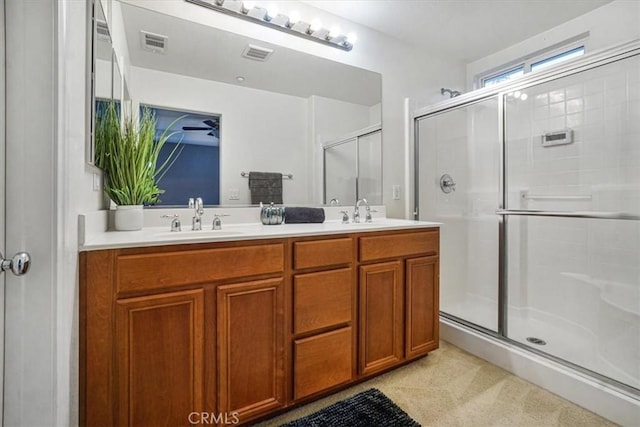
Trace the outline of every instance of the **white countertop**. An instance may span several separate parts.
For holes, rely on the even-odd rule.
[[[374,218],[372,223],[356,223],[343,224],[339,221],[333,220],[318,224],[297,224],[263,225],[259,223],[247,223],[223,224],[222,230],[211,230],[211,226],[205,223],[202,231],[191,231],[189,226],[182,225],[183,232],[171,232],[168,225],[160,227],[150,227],[137,231],[107,231],[82,233],[83,238],[80,243],[79,250],[84,251],[151,246],[213,242],[235,241],[321,235],[328,235],[346,233],[410,229],[415,228],[439,228],[440,223],[433,222],[380,218]]]

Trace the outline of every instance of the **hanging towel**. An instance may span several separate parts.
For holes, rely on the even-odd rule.
[[[277,204],[283,204],[282,173],[264,172],[257,172],[253,171],[249,173],[249,185],[251,196],[251,204],[257,204],[261,203],[268,204],[272,203]]]

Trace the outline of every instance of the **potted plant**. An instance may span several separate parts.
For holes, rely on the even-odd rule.
[[[163,191],[157,184],[179,154],[180,143],[176,145],[164,162],[158,164],[159,153],[167,140],[177,132],[169,132],[175,121],[169,125],[156,140],[156,121],[152,112],[147,108],[143,108],[139,122],[134,121],[134,117],[128,117],[121,121],[114,102],[109,102],[104,112],[96,118],[95,164],[105,172],[105,193],[116,204],[115,223],[116,230],[140,230],[143,225],[143,206],[156,203]]]

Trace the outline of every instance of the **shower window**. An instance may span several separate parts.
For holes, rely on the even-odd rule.
[[[577,58],[585,53],[585,49],[584,46],[581,46],[570,50],[544,59],[531,64],[531,72],[535,72],[571,59]]]
[[[536,72],[572,59],[576,58],[585,54],[585,48],[584,44],[575,42],[555,49],[546,51],[541,54],[534,54],[504,66],[485,72],[478,77],[480,87],[488,87],[520,77],[531,72]]]
[[[487,87],[495,85],[524,75],[524,66],[520,66],[515,68],[514,68],[486,78],[482,79],[482,87]]]

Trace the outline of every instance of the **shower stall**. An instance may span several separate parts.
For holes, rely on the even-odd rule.
[[[548,359],[572,372],[594,379],[634,399],[640,399],[640,43],[632,42],[508,84],[469,93],[415,113],[416,212],[419,219],[441,222],[441,318],[493,339]]]

